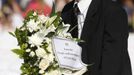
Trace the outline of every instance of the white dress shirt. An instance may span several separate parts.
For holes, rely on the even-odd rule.
[[[78,16],[78,38],[82,37],[81,36],[82,31],[84,23],[87,13],[89,6],[90,5],[92,0],[80,0],[78,3],[78,7],[80,11],[80,14]]]

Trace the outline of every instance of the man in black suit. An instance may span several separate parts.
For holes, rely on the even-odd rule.
[[[86,42],[80,43],[80,45],[82,48],[82,58],[83,62],[89,64],[93,64],[93,65],[89,67],[89,71],[84,75],[132,75],[130,61],[127,49],[128,29],[127,15],[121,6],[118,2],[119,1],[105,0],[76,0],[78,1],[73,1],[66,5],[63,10],[62,13],[63,22],[71,24],[71,28],[76,28],[71,32],[74,37],[77,37]],[[76,26],[77,24],[78,26],[78,27]]]

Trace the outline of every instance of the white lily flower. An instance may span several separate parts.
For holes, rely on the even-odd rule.
[[[68,38],[72,38],[72,37],[71,33],[65,33],[59,32],[58,35],[59,37]]]
[[[47,30],[49,32],[55,32],[55,31],[56,28],[53,24],[49,26]]]
[[[63,22],[63,27],[65,28],[58,31],[58,36],[61,37],[65,37],[63,38],[70,37],[71,38],[72,37],[70,33],[68,33],[69,27],[70,29],[70,24],[64,24]]]
[[[40,28],[38,26],[39,22],[35,22],[35,20],[33,19],[31,20],[27,23],[27,26],[30,32],[31,32],[35,31]]]
[[[43,33],[44,36],[48,35],[48,33],[53,32],[55,32],[56,27],[52,24],[51,26],[47,28],[45,26],[41,31],[40,29],[40,33]]]
[[[63,33],[67,33],[70,27],[70,24],[64,24],[62,25],[66,28],[63,30]]]
[[[44,70],[40,70],[39,73],[39,74],[43,74],[45,71]]]
[[[45,70],[49,67],[50,63],[50,61],[46,59],[42,59],[40,63],[39,62],[39,67],[41,70]]]
[[[47,57],[50,62],[55,62],[53,61],[54,59],[55,58],[53,53],[51,53],[47,55]]]
[[[58,16],[54,16],[50,18],[46,21],[45,25],[46,23],[46,26],[50,26],[57,17]]]
[[[46,56],[47,54],[43,48],[37,47],[39,48],[35,51],[37,56],[40,58],[42,58]]]
[[[60,71],[57,69],[58,70],[53,70],[49,72],[46,72],[45,75],[62,75]]]
[[[62,74],[67,75],[82,75],[87,71],[87,67],[86,66],[80,70],[76,72],[72,73],[72,71],[68,70],[66,70],[66,69],[62,71]]]
[[[45,16],[46,15],[39,15],[38,17],[39,21],[42,21],[40,22],[44,23],[50,18]]]
[[[62,73],[62,74],[67,75],[68,74],[72,74],[72,71],[67,69],[61,69]]]
[[[65,32],[64,37],[69,38],[67,37],[71,38],[72,38],[72,37],[71,33],[66,33]]]
[[[51,62],[53,62],[54,58],[55,58],[53,53],[52,46],[52,44],[50,47],[50,44],[47,48],[47,50],[51,53],[47,54],[46,52],[43,48],[37,47],[39,48],[35,51],[37,56],[40,58],[44,58],[50,61]]]
[[[44,39],[46,43],[51,44],[51,39],[46,37]]]
[[[37,33],[35,34],[30,37],[29,38],[29,44],[36,46],[38,46],[42,45],[43,40],[43,36],[41,35],[39,34],[41,33]]]

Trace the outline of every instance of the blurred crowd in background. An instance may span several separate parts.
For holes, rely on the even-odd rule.
[[[3,30],[9,30],[19,26],[22,25],[23,20],[28,12],[31,10],[32,10],[38,11],[39,14],[43,14],[47,16],[49,16],[52,10],[52,6],[54,2],[56,5],[56,11],[58,12],[62,11],[63,8],[65,4],[71,1],[72,0],[0,0],[0,31]],[[134,31],[134,0],[121,0],[124,8],[126,11],[128,15],[129,27],[129,31],[132,32]]]
[[[51,0],[0,0],[0,31],[7,30],[11,30],[17,27],[20,27],[22,25],[23,21],[23,20],[28,12],[32,10],[36,11],[40,14],[45,14],[43,15],[49,16],[52,10],[52,7],[53,3],[56,3],[56,11],[58,12],[62,11],[62,9],[66,3],[67,3],[72,0],[53,0],[55,1]]]
[[[122,0],[122,2],[123,6],[127,13],[128,17],[129,26],[129,30],[130,32],[134,32],[134,0]]]

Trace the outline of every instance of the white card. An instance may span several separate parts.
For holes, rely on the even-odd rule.
[[[53,38],[53,42],[52,43],[54,51],[55,54],[58,61],[59,65],[61,68],[65,68],[73,70],[79,70],[86,66],[81,60],[81,56],[82,48],[74,41],[68,39],[58,38]]]

